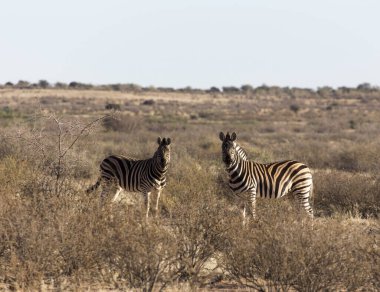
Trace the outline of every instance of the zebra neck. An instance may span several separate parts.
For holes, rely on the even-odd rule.
[[[233,161],[231,165],[227,168],[227,172],[229,173],[230,177],[235,176],[239,173],[241,173],[242,168],[245,161],[243,161],[239,156],[237,159]]]
[[[152,159],[151,162],[151,166],[153,170],[156,174],[157,175],[161,178],[163,178],[165,175],[167,171],[168,167],[168,165],[162,166],[160,162],[159,164],[158,161],[154,159]]]
[[[251,168],[256,163],[249,161],[245,160],[240,157],[238,157],[227,170],[229,175],[229,184],[232,189],[236,192],[247,191],[251,187],[256,187],[256,182],[255,178],[251,174]]]
[[[247,154],[243,148],[239,145],[237,143],[236,148],[236,150],[238,154],[239,157],[243,160],[247,160]]]

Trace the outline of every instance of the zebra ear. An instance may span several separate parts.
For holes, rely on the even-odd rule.
[[[166,145],[170,145],[171,144],[171,140],[172,139],[168,138],[166,140]]]
[[[224,133],[222,132],[220,132],[219,135],[220,140],[223,141],[224,141],[225,137]]]
[[[160,145],[162,141],[161,137],[158,137],[157,139],[157,143]]]
[[[233,132],[231,136],[231,140],[234,141],[236,140],[237,136],[235,132]]]

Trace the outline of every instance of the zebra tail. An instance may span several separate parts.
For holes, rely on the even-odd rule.
[[[101,182],[101,177],[99,177],[95,184],[89,187],[86,191],[87,195],[88,194],[94,191],[100,186]]]
[[[310,192],[310,198],[314,200],[313,190],[314,186],[312,182]]]

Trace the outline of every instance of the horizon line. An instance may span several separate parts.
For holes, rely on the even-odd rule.
[[[61,84],[70,87],[70,85],[75,83],[79,85],[99,87],[104,86],[113,86],[117,85],[134,86],[142,88],[162,88],[178,90],[184,89],[201,90],[208,90],[214,88],[220,89],[227,88],[236,88],[240,89],[245,86],[253,87],[253,89],[266,87],[271,88],[280,88],[284,89],[288,88],[293,89],[301,89],[316,90],[324,88],[338,89],[341,88],[350,88],[357,89],[361,87],[364,87],[372,89],[380,89],[380,86],[376,84],[372,84],[369,82],[358,82],[356,86],[351,86],[343,85],[339,86],[325,85],[312,87],[304,86],[284,85],[286,86],[264,83],[256,86],[249,83],[242,83],[239,85],[213,85],[206,87],[198,87],[190,85],[184,86],[156,85],[142,85],[138,83],[132,82],[95,83],[91,82],[73,81],[75,80],[69,82],[61,81],[50,82],[49,80],[45,79],[39,79],[35,83],[24,79],[19,79],[16,83],[9,80],[5,82],[0,83],[0,87],[9,86],[16,86],[20,83],[27,83],[23,86],[28,87],[37,85],[42,82],[47,82],[48,86],[46,87],[56,87],[57,84]]]

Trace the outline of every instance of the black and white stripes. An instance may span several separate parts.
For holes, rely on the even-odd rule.
[[[255,218],[255,208],[256,196],[268,198],[278,198],[284,196],[289,193],[296,195],[300,203],[305,209],[310,217],[313,217],[313,211],[310,205],[309,200],[311,196],[313,183],[310,169],[305,164],[291,160],[266,164],[262,164],[247,160],[247,157],[244,151],[236,142],[236,133],[229,134],[225,135],[221,132],[219,136],[222,143],[222,158],[230,178],[229,183],[230,188],[236,195],[240,196],[244,193],[248,193],[247,201],[251,210],[251,215]],[[244,205],[243,215],[245,218],[245,207]]]
[[[123,189],[133,192],[139,192],[144,194],[146,206],[146,216],[148,217],[150,205],[150,198],[151,192],[155,190],[157,191],[156,209],[157,211],[159,199],[162,190],[166,185],[166,175],[170,159],[170,150],[171,138],[165,138],[161,139],[160,136],[157,141],[159,146],[152,158],[144,160],[138,160],[118,155],[112,155],[104,159],[100,165],[100,176],[95,184],[87,190],[88,193],[93,191],[101,185],[102,185],[102,191],[101,196],[104,197],[109,190],[109,189],[113,180],[120,186],[114,198],[114,201]]]

